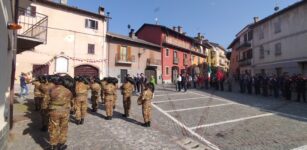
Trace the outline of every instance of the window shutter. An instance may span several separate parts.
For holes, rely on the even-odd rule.
[[[133,61],[131,55],[131,47],[128,46],[127,49],[127,54],[128,60],[129,60]]]
[[[95,21],[95,29],[99,30],[98,29],[98,21]]]
[[[118,44],[117,51],[116,58],[117,56],[116,60],[120,60],[120,52],[121,46],[119,45]]]
[[[88,24],[88,19],[85,19],[85,28],[87,28],[89,23]]]

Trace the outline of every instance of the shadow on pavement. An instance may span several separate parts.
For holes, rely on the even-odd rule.
[[[31,120],[27,128],[23,131],[23,135],[29,134],[37,144],[41,146],[44,150],[45,149],[49,146],[48,139],[48,132],[42,132],[40,131],[41,125],[41,120],[40,113],[39,111],[35,111],[33,99],[26,99],[27,102],[23,104],[26,105],[28,109],[25,115],[25,117],[27,117]]]

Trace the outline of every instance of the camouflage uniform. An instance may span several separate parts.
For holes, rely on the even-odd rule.
[[[113,103],[113,109],[115,109],[116,105],[117,98],[116,89],[118,88],[118,84],[115,84],[115,93]]]
[[[91,84],[91,90],[92,92],[91,97],[92,107],[93,111],[95,111],[99,108],[98,107],[99,98],[101,94],[100,91],[101,93],[101,88],[100,84],[99,84],[95,82],[96,83]]]
[[[116,95],[116,86],[114,84],[110,83],[108,83],[104,88],[104,96],[106,111],[106,116],[108,117],[112,117],[113,115],[113,110],[114,102]]]
[[[76,85],[76,95],[75,99],[76,115],[76,119],[79,120],[84,119],[87,111],[87,102],[89,86],[82,82],[77,82]]]
[[[49,117],[48,112],[48,106],[50,99],[50,91],[55,85],[52,83],[42,83],[39,88],[42,93],[43,97],[41,104],[41,109],[42,125],[43,129],[41,130],[46,130],[48,126]]]
[[[105,104],[104,95],[104,87],[106,86],[107,82],[108,81],[101,81],[101,100],[103,104]]]
[[[151,116],[151,101],[153,97],[153,94],[151,90],[149,89],[144,89],[144,90],[139,97],[137,103],[140,105],[142,105],[142,111],[145,124],[145,126],[147,122],[149,125],[147,126],[150,126]]]
[[[122,87],[123,103],[124,109],[124,113],[127,118],[129,115],[131,104],[131,98],[134,86],[134,85],[129,82],[127,82],[123,84]]]
[[[68,126],[69,114],[70,106],[70,102],[73,96],[72,95],[71,91],[61,85],[58,85],[51,89],[50,96],[50,101],[48,106],[50,118],[49,121],[49,130],[50,144],[53,145],[61,144],[65,144],[67,139]]]
[[[37,111],[41,109],[41,103],[43,99],[43,95],[39,88],[41,84],[39,81],[33,81],[32,83],[34,86],[34,98],[35,108]]]

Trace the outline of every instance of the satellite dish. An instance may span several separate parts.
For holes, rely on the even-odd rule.
[[[132,28],[131,27],[130,23],[129,25],[128,23],[128,29]]]
[[[280,10],[279,9],[279,7],[277,6],[273,9],[276,11]]]

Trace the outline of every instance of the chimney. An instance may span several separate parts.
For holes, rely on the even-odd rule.
[[[98,14],[104,16],[105,14],[105,10],[103,6],[99,6],[98,10]]]
[[[67,5],[67,1],[69,0],[60,0],[60,4]]]
[[[176,31],[177,31],[177,27],[175,26],[173,26],[173,30]]]
[[[134,29],[131,29],[129,35],[130,38],[135,39],[137,38],[135,35]]]
[[[201,39],[201,33],[197,33],[197,38],[200,39]]]
[[[254,23],[257,23],[259,21],[259,17],[254,17],[253,20],[254,18]]]
[[[178,26],[178,31],[179,33],[183,33],[183,28],[180,26]]]

